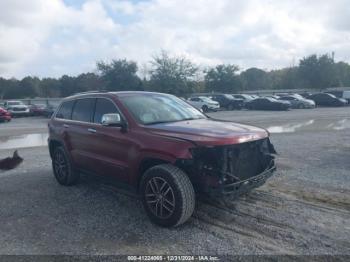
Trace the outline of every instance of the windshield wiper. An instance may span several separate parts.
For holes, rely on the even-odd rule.
[[[183,121],[192,120],[203,119],[201,118],[185,118],[177,121]]]
[[[158,121],[147,123],[144,124],[147,125],[151,125],[165,123],[175,122],[178,120],[169,120],[171,121],[167,120],[169,121]]]
[[[205,119],[203,118],[183,118],[185,119],[175,120],[159,121],[157,121],[144,124],[147,125],[151,125],[165,123],[170,123],[175,122],[186,121],[190,120]]]

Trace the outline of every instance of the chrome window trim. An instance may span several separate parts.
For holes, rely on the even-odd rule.
[[[86,97],[82,97],[70,99],[62,102],[56,111],[53,117],[56,121],[74,123],[90,124],[97,126],[104,126],[100,123],[89,122],[74,120],[70,119],[58,118],[56,116],[57,112],[59,112],[59,111],[62,106],[64,102],[73,101],[74,103],[74,105],[72,109],[71,116],[72,117],[74,107],[77,100],[86,99],[106,99],[112,102],[115,107],[120,114],[123,120],[124,121],[125,121],[127,125],[129,124],[126,118],[122,112],[116,104],[111,98],[102,96],[88,96]],[[93,117],[94,117],[96,106],[96,100],[94,105],[93,112]],[[118,128],[122,128],[120,127],[115,127]]]

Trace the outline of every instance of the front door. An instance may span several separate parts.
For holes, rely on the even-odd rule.
[[[92,153],[93,151],[94,165],[94,172],[100,174],[118,178],[120,180],[127,182],[128,180],[128,171],[129,167],[128,165],[130,154],[132,154],[133,144],[128,132],[122,132],[121,127],[105,126],[101,124],[102,117],[104,114],[115,113],[120,113],[115,104],[111,100],[104,98],[97,98],[93,119],[93,123],[91,126],[91,136],[90,143]]]

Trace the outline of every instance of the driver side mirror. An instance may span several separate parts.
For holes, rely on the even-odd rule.
[[[121,114],[115,113],[111,114],[104,114],[102,117],[101,124],[105,126],[121,126],[122,123],[120,115]]]
[[[126,132],[127,128],[127,123],[122,119],[121,118],[120,114],[116,113],[111,113],[109,114],[104,114],[102,117],[101,124],[104,126],[110,126],[121,127],[121,132]]]

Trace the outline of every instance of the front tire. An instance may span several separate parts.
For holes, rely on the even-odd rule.
[[[52,164],[54,175],[59,184],[66,186],[68,186],[73,185],[77,183],[79,179],[79,173],[74,170],[70,160],[65,150],[62,146],[59,146],[54,149],[52,160]]]
[[[146,171],[141,180],[140,191],[142,195],[142,201],[146,212],[152,222],[163,227],[172,227],[180,225],[187,221],[193,213],[195,205],[195,193],[191,182],[186,174],[181,169],[169,164],[162,164],[153,167]]]

